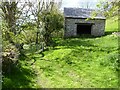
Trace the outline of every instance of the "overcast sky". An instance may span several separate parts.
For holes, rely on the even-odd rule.
[[[91,8],[95,8],[96,4],[99,0],[62,0],[62,8],[67,7],[75,7],[86,8],[88,6]]]

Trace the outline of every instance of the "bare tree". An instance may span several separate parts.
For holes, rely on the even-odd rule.
[[[19,46],[16,42],[15,43],[12,37],[11,38],[11,34],[13,36],[18,36],[16,35],[20,33],[16,33],[19,32],[18,27],[19,22],[18,22],[21,17],[23,13],[22,12],[23,9],[25,8],[26,4],[21,5],[21,6],[22,7],[18,8],[19,1],[11,0],[7,0],[2,2],[1,1],[0,8],[1,12],[0,13],[1,13],[1,17],[4,23],[5,21],[7,29],[4,33],[5,33],[5,39],[7,40],[14,45],[19,49],[20,48],[20,44]]]
[[[30,12],[31,11],[37,26],[36,39],[36,44],[40,43],[39,42],[39,36],[41,41],[41,42],[45,42],[47,44],[48,43],[50,39],[48,38],[50,37],[49,30],[50,30],[48,26],[49,20],[47,19],[48,15],[49,13],[50,15],[50,13],[53,9],[54,5],[58,5],[58,7],[60,7],[62,3],[60,2],[56,2],[53,0],[49,0],[47,1],[43,0],[39,0],[35,3],[29,1],[29,4],[31,4],[30,8]]]
[[[80,7],[83,8],[92,9],[96,9],[96,6],[97,2],[88,1],[84,2],[81,2],[80,0],[79,4],[80,2]]]

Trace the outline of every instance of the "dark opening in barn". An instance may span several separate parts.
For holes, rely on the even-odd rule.
[[[91,34],[91,30],[92,24],[77,24],[77,35],[84,34]]]

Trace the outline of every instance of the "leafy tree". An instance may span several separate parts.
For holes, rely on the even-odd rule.
[[[3,43],[2,48],[3,48],[2,51],[3,55],[2,53],[2,59],[3,57],[2,61],[3,65],[2,65],[4,73],[5,72],[10,72],[11,67],[15,64],[16,65],[18,60],[19,52],[20,54],[20,49],[21,49],[23,45],[22,43],[24,42],[23,38],[24,40],[22,33],[18,33],[19,31],[17,24],[18,22],[19,24],[18,19],[20,18],[22,11],[21,11],[24,7],[23,5],[23,8],[19,10],[18,5],[17,7],[18,3],[18,2],[10,0],[9,1],[1,2],[0,7],[0,17],[2,20],[1,31],[2,29],[2,45]]]
[[[51,0],[48,2],[43,1],[45,0],[39,0],[38,2],[34,4],[35,3],[29,2],[31,5],[31,10],[32,14],[34,17],[34,18],[36,25],[37,29],[36,36],[36,44],[40,43],[38,42],[43,42],[47,45],[46,46],[50,45],[51,39],[52,41],[51,37],[51,33],[54,31],[58,30],[63,27],[63,17],[61,13],[60,12],[58,7],[60,6],[58,2],[58,4],[53,1],[55,0]]]
[[[20,53],[22,56],[23,46],[25,44],[30,44],[34,42],[35,42],[36,46],[42,47],[42,52],[45,46],[44,44],[45,42],[46,46],[50,45],[52,40],[52,33],[56,31],[56,32],[63,28],[63,16],[60,12],[58,7],[60,7],[61,6],[53,1],[55,0],[50,0],[50,2],[46,2],[43,0],[38,0],[38,2],[36,3],[29,2],[21,4],[20,2],[9,0],[10,1],[2,2],[1,2],[0,6],[0,10],[2,22],[2,27],[3,43],[3,61],[5,66],[13,65],[9,62],[11,62],[13,63],[13,59],[17,57]],[[5,65],[7,61],[10,63],[8,64],[10,65]],[[37,48],[36,50],[38,50]],[[16,51],[16,55],[15,53]]]
[[[119,8],[120,2],[117,0],[113,0],[111,1],[108,0],[104,1],[100,1],[97,5],[97,6],[99,9],[99,11],[100,9],[102,13],[108,18],[113,16],[118,15]]]
[[[2,26],[4,26],[8,29],[2,29],[4,34],[3,35],[3,36],[5,39],[6,40],[10,41],[8,42],[16,46],[16,48],[20,49],[21,47],[20,46],[22,45],[18,45],[22,43],[21,40],[23,37],[20,38],[21,35],[19,35],[21,31],[19,27],[20,26],[19,23],[24,21],[19,21],[20,17],[21,19],[22,13],[23,8],[24,10],[25,4],[24,4],[22,8],[18,8],[18,2],[10,0],[9,1],[3,2],[2,1],[0,6],[1,12],[2,24],[6,24]],[[16,39],[17,40],[19,43],[16,43]],[[19,41],[20,39],[20,42]]]
[[[53,7],[52,5],[51,10],[46,12],[47,11],[43,11],[43,15],[45,16],[43,20],[45,31],[44,37],[45,41],[46,44],[49,45],[50,45],[51,40],[52,42],[52,37],[51,37],[53,32],[59,32],[62,27],[63,29],[63,23],[64,19],[62,14],[60,12],[56,5],[56,4],[53,3]]]

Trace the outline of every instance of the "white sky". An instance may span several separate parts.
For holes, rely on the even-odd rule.
[[[89,6],[94,8],[96,3],[101,0],[62,0],[62,8],[67,7],[82,7],[80,8],[85,7],[87,6],[88,3]]]
[[[61,1],[62,1],[62,8],[67,7],[78,7],[85,8],[87,5],[88,3],[88,6],[93,7],[95,7],[95,4],[99,1],[101,0],[53,0],[58,2]],[[28,1],[36,2],[39,0],[30,0]],[[18,1],[24,2],[28,0],[17,0]],[[41,0],[44,1],[51,1],[49,0]],[[15,1],[15,0],[11,0],[11,1]],[[2,0],[0,0],[0,1],[1,1]],[[4,1],[5,0],[3,0],[3,1]],[[10,0],[8,0],[8,1],[9,1]]]

